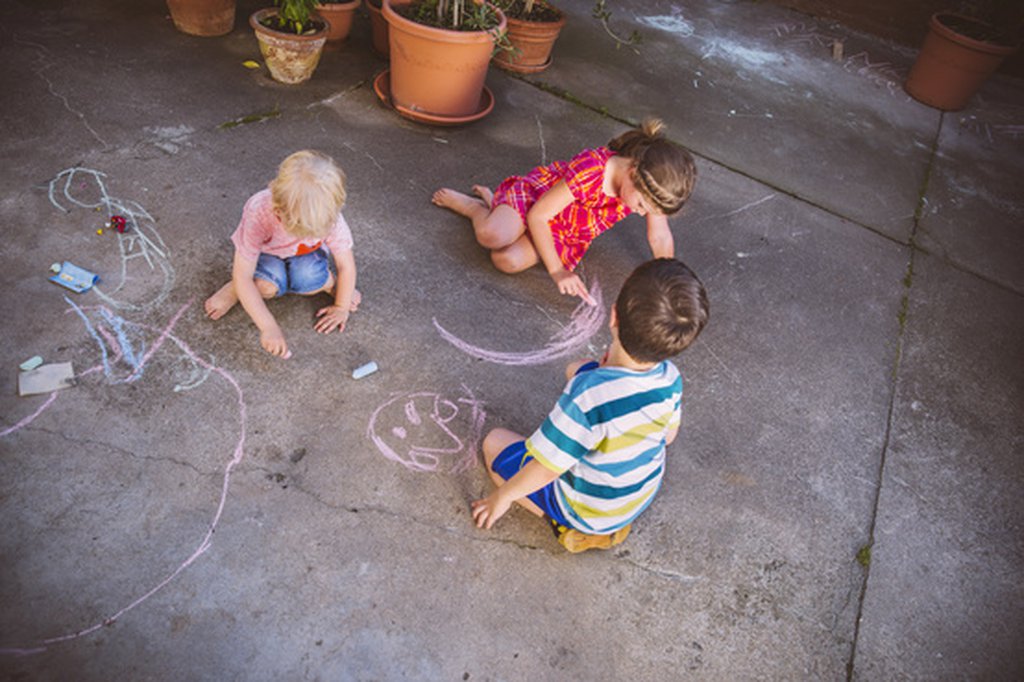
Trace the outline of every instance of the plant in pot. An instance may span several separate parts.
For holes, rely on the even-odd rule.
[[[389,26],[390,69],[376,77],[375,88],[379,96],[404,116],[423,122],[445,125],[464,123],[483,118],[493,107],[493,96],[484,84],[493,51],[505,34],[506,16],[493,4],[472,0],[383,0],[382,13]]]
[[[176,28],[181,32],[192,35],[208,37],[225,35],[233,29],[235,20],[236,0],[166,0],[168,9]]]
[[[972,96],[1007,57],[1016,52],[1021,42],[1020,33],[1024,12],[1019,4],[994,0],[975,7],[971,13],[939,12],[932,15],[929,22],[929,30],[921,49],[904,85],[909,95],[926,104],[948,112],[964,109]]]
[[[345,2],[317,2],[316,11],[329,23],[326,48],[337,49],[350,33],[356,10],[361,6],[361,0],[349,0]]]
[[[507,34],[510,49],[496,51],[493,58],[495,65],[507,70],[520,73],[537,73],[547,68],[551,62],[551,52],[558,35],[566,21],[564,13],[545,0],[495,0],[497,4],[507,17]]]
[[[274,80],[288,84],[296,84],[308,80],[318,65],[327,37],[329,23],[314,11],[318,0],[275,0],[275,7],[259,10],[251,15],[249,21],[258,39],[261,53]]]

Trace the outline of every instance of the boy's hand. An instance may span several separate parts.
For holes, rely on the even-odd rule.
[[[343,331],[347,322],[350,312],[336,305],[331,305],[320,309],[316,314],[319,319],[315,324],[316,331],[320,333],[329,333],[337,328],[339,332]]]
[[[261,346],[269,353],[276,356],[286,358],[291,356],[287,346],[284,336],[279,327],[275,327],[261,333]]]
[[[481,500],[476,500],[471,503],[473,517],[477,527],[491,529],[495,522],[503,516],[511,506],[511,502],[505,500],[499,494],[500,488],[487,497]]]
[[[587,303],[592,306],[596,305],[596,301],[591,297],[587,288],[579,276],[563,268],[551,274],[552,279],[554,280],[560,292],[564,294],[578,296]]]

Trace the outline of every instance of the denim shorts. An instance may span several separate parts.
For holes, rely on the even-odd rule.
[[[330,279],[333,270],[331,257],[325,249],[321,248],[310,253],[291,257],[283,258],[263,253],[259,255],[254,276],[267,281],[277,286],[277,297],[288,293],[309,294],[322,290]]]
[[[518,441],[506,447],[494,460],[491,466],[492,470],[507,481],[520,471],[528,463],[535,458],[526,454],[525,441]],[[553,482],[526,496],[536,505],[551,519],[564,526],[571,526],[559,508],[555,496],[555,483]]]

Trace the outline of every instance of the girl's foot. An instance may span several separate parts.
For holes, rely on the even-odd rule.
[[[204,304],[204,308],[208,317],[212,320],[216,320],[220,318],[239,302],[232,283],[228,282],[206,300]]]
[[[487,187],[480,185],[474,185],[473,188],[474,193],[478,195],[485,205],[489,210],[493,208],[493,192]]]
[[[473,218],[475,213],[482,210],[490,212],[490,204],[481,198],[475,198],[452,189],[443,188],[436,191],[432,197],[432,201],[435,205],[449,209],[465,217]]]

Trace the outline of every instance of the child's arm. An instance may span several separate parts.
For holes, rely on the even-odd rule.
[[[254,277],[256,262],[244,259],[236,251],[232,269],[232,282],[239,301],[261,333],[261,346],[272,355],[284,357],[288,352],[287,344],[278,323],[269,310],[254,282]]]
[[[580,297],[592,305],[595,304],[581,278],[564,267],[557,253],[549,224],[550,220],[574,201],[572,193],[565,181],[559,181],[539,198],[527,213],[527,227],[534,246],[541,261],[561,293]]]
[[[666,216],[652,213],[648,213],[646,218],[647,226],[647,238],[654,258],[675,258],[674,239]]]
[[[472,514],[477,526],[489,529],[505,514],[514,502],[542,488],[558,478],[560,474],[550,470],[535,460],[531,460],[519,472],[484,499],[472,502]]]
[[[322,308],[316,314],[319,319],[315,324],[316,331],[327,334],[337,328],[339,332],[343,331],[352,308],[352,299],[355,288],[356,278],[356,268],[352,249],[338,249],[331,251],[337,271],[337,281],[335,287],[335,301],[333,305]]]

